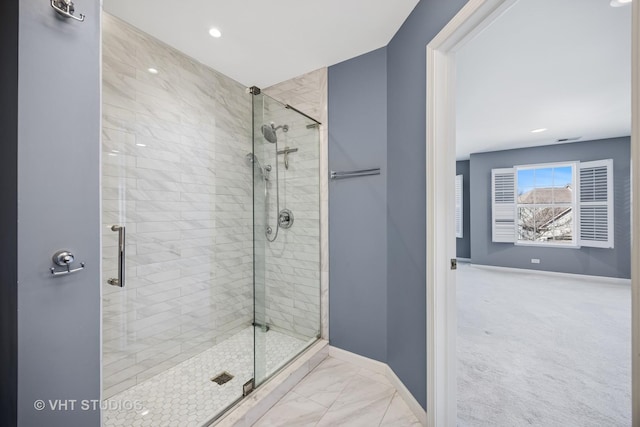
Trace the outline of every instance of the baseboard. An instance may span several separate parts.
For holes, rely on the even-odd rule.
[[[414,397],[391,368],[385,363],[368,358],[345,350],[330,346],[329,349],[329,356],[336,358],[384,375],[389,381],[419,421],[423,426],[427,426],[427,416],[425,411],[420,404]]]
[[[402,398],[409,408],[414,414],[423,427],[427,425],[427,414],[426,412],[404,384],[390,367],[386,364],[387,370],[386,375],[389,380],[396,389],[400,397]]]
[[[604,276],[598,276],[569,273],[558,272],[539,270],[507,267],[475,264],[471,264],[471,267],[493,271],[511,272],[515,273],[534,274],[563,278],[569,278],[590,281],[596,281],[601,283],[620,284],[630,285],[632,280],[628,279],[608,277]]]

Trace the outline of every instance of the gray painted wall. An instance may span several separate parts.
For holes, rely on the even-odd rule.
[[[381,178],[386,178],[386,199],[372,190],[377,178],[369,178],[367,183],[350,183],[354,188],[351,193],[334,182],[330,189],[330,250],[331,278],[330,307],[332,344],[360,354],[382,360],[384,336],[386,336],[386,361],[420,403],[426,408],[426,188],[425,181],[426,45],[449,21],[467,1],[463,0],[421,0],[386,49],[386,62],[369,58],[373,53],[353,59],[329,68],[330,167],[335,170],[341,157],[359,159],[380,147],[385,147],[386,152],[380,154],[380,161],[387,163]],[[385,288],[376,274],[382,271],[386,256],[386,295],[379,295],[378,291]],[[377,329],[383,311],[386,310],[386,328]],[[380,341],[374,352],[368,340],[373,337]],[[348,146],[356,150],[339,154]],[[361,218],[350,220],[357,213],[363,213]],[[374,244],[387,244],[383,251]],[[364,324],[375,316],[375,324]],[[372,203],[372,197],[381,197],[377,203]],[[384,131],[386,122],[386,139],[379,134]],[[387,226],[377,223],[383,217]],[[386,228],[386,240],[380,235]],[[386,75],[386,82],[379,78]]]
[[[485,153],[472,154],[470,163],[471,175],[471,214],[473,218],[471,234],[471,245],[472,263],[477,264],[530,269],[621,278],[630,278],[630,137],[622,137],[610,139]],[[491,190],[490,183],[491,169],[518,165],[577,160],[582,161],[600,160],[612,158],[614,166],[614,216],[615,232],[614,249],[592,248],[573,249],[569,248],[527,247],[506,243],[492,243],[491,238]],[[531,264],[531,258],[540,258],[541,264]]]
[[[58,18],[47,1],[20,0],[18,147],[18,243],[18,425],[28,427],[41,425],[73,427],[99,426],[100,411],[67,410],[54,412],[48,405],[48,399],[100,399],[100,245],[100,189],[99,185],[100,119],[100,4],[98,0],[76,2],[76,11],[87,15],[84,24]],[[52,254],[59,249],[68,249],[74,252],[78,260],[86,262],[86,270],[66,277],[53,278],[49,272]],[[41,411],[34,410],[35,399],[43,399],[48,407]]]
[[[341,171],[381,167],[382,175],[331,181],[329,188],[330,326],[330,341],[334,346],[381,361],[386,361],[387,345],[387,285],[386,252],[387,248],[386,129],[387,108],[386,91],[386,50],[383,48],[328,68],[329,170]]]
[[[388,134],[387,155],[388,174],[387,185],[389,215],[387,219],[388,241],[388,363],[417,399],[426,407],[426,217],[425,151],[426,83],[426,45],[450,20],[466,2],[466,0],[421,0],[390,43],[387,49]]]
[[[0,270],[0,425],[7,426],[17,425],[17,275],[18,264],[15,254],[17,246],[17,179],[18,115],[17,111],[18,99],[18,36],[19,0],[6,0],[0,3],[0,61],[2,65],[0,69],[0,111],[0,133],[2,137],[2,156],[0,156],[0,199],[2,203],[0,211],[0,221],[4,226],[0,228],[0,257],[3,261]]]
[[[470,169],[470,161],[468,160],[456,162],[456,175],[463,174],[463,238],[456,238],[456,256],[459,258],[464,258],[471,259],[470,233],[470,217],[471,219],[470,210],[470,177],[469,173]]]

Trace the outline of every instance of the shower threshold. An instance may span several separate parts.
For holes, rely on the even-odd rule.
[[[242,385],[254,377],[254,327],[250,326],[199,354],[149,379],[106,399],[103,414],[103,425],[107,427],[114,426],[166,426],[170,425],[191,426],[201,426],[222,413],[242,397]],[[265,368],[269,376],[297,355],[310,343],[274,330],[262,333],[258,327],[258,333],[264,334],[266,347]],[[212,377],[222,372],[232,374],[232,378],[220,385],[212,381]]]

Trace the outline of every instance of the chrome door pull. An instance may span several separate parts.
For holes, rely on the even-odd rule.
[[[111,231],[118,232],[118,278],[111,278],[107,281],[109,285],[115,286],[124,287],[125,283],[125,245],[126,241],[125,226],[114,225],[111,227]]]

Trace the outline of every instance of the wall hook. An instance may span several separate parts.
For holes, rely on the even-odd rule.
[[[59,250],[54,254],[52,258],[53,262],[57,265],[65,268],[64,270],[56,271],[54,267],[50,268],[50,271],[53,276],[57,276],[69,274],[77,272],[82,270],[86,267],[84,262],[80,262],[80,267],[72,270],[71,265],[75,260],[75,256],[70,251],[66,250]]]
[[[59,14],[67,18],[71,18],[78,21],[83,22],[85,18],[85,14],[79,14],[78,17],[74,15],[75,10],[74,3],[70,0],[51,0],[51,7]]]

